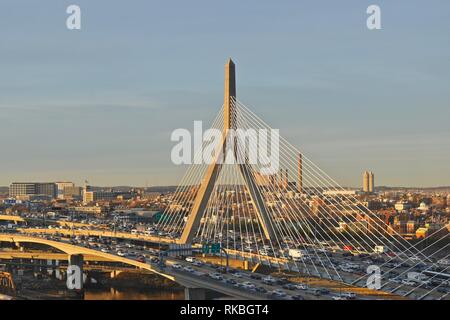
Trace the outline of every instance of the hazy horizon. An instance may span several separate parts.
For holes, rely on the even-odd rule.
[[[219,110],[223,99],[223,66],[229,56],[236,62],[238,98],[294,145],[342,186],[360,187],[364,170],[374,171],[376,185],[427,187],[450,185],[450,89],[450,19],[450,1],[376,1],[382,11],[382,30],[370,31],[366,28],[366,9],[373,1],[350,0],[343,3],[332,1],[285,1],[282,6],[272,1],[230,1],[219,3],[201,0],[196,3],[136,0],[131,4],[107,1],[46,1],[2,0],[0,15],[1,55],[0,64],[0,124],[1,164],[0,187],[16,181],[72,181],[79,185],[85,180],[96,186],[116,186],[120,185],[149,186],[177,185],[187,167],[173,165],[170,160],[170,133],[179,127],[192,130],[194,119],[210,123]],[[66,30],[66,7],[73,3],[82,9],[82,28],[79,32]]]

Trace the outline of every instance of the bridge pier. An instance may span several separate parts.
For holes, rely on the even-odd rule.
[[[47,261],[47,271],[50,276],[55,279],[57,278],[58,274],[58,260],[54,260],[50,259],[48,260]]]
[[[44,273],[45,272],[44,270],[46,266],[44,261],[38,259],[34,259],[33,262],[33,272],[36,274],[40,273]]]
[[[122,273],[122,271],[118,270],[113,270],[112,272],[111,270],[110,277],[112,279],[113,279],[117,277],[118,275]]]
[[[20,242],[14,242],[14,246],[20,251],[22,252],[24,251],[24,247],[22,246]]]
[[[206,298],[206,289],[200,288],[193,288],[185,287],[185,300],[205,300]]]

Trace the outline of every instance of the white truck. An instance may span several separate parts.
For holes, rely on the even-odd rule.
[[[299,260],[306,257],[307,256],[307,252],[303,251],[305,250],[295,249],[289,249],[288,254],[293,260]]]
[[[189,256],[185,258],[186,261],[192,263],[196,261],[195,257]]]
[[[378,254],[385,253],[388,251],[386,247],[381,245],[378,245],[374,247],[374,253],[380,253]]]

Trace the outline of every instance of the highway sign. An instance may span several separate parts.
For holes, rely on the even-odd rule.
[[[202,249],[202,253],[206,254],[210,253],[213,254],[220,253],[221,249],[221,244],[219,243],[214,243],[212,244],[203,244]]]

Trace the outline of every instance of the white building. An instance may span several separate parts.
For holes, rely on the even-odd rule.
[[[409,202],[405,201],[399,201],[394,205],[395,209],[395,210],[400,211],[405,211],[409,209],[411,209],[411,204]]]
[[[55,182],[55,183],[57,187],[57,198],[60,199],[64,199],[64,189],[67,187],[75,187],[75,184],[71,182]]]

